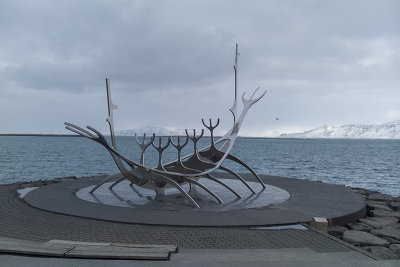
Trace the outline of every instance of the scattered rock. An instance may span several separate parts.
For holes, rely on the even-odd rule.
[[[349,230],[348,228],[341,226],[331,226],[329,227],[328,228],[328,232],[329,234],[334,236],[337,237],[341,237],[345,231]]]
[[[367,195],[365,196],[372,194],[378,193],[378,192],[366,189],[360,188],[350,188],[355,192],[363,195]]]
[[[362,223],[350,223],[346,225],[352,230],[367,232],[371,232],[369,231],[373,230],[373,227],[369,225]]]
[[[400,223],[397,223],[393,224],[387,225],[390,226],[392,227],[400,230]]]
[[[53,180],[56,182],[60,182],[70,180],[75,180],[78,178],[75,176],[67,176],[69,177],[54,178]]]
[[[400,212],[392,212],[380,209],[373,209],[375,210],[371,210],[373,211],[371,212],[373,216],[380,217],[394,217],[398,219],[400,219]]]
[[[33,183],[28,182],[27,183],[23,183],[18,186],[21,188],[25,188],[34,186],[31,184]]]
[[[383,236],[380,238],[387,240],[389,243],[394,244],[400,244],[400,241],[390,237],[384,236]]]
[[[383,260],[388,260],[397,259],[399,258],[397,254],[392,251],[391,249],[383,247],[377,246],[368,246],[362,248],[364,249],[372,254],[375,258]]]
[[[363,219],[359,219],[360,222],[364,224],[368,225],[376,229],[380,229],[384,226],[382,224],[378,222],[373,220]]]
[[[378,193],[373,193],[375,194],[371,194],[368,196],[368,200],[383,201],[392,201],[394,200],[392,196],[387,195]]]
[[[383,259],[395,259],[400,258],[400,196],[394,197],[373,191],[360,188],[350,188],[354,191],[364,196],[367,203],[367,209],[371,217],[361,218],[358,223],[350,223],[345,226],[351,229],[346,231],[346,227],[336,226],[332,226],[328,228],[328,233],[356,246],[360,246],[372,253],[376,258]],[[390,246],[390,249],[386,248]]]
[[[359,219],[359,221],[363,223],[371,226],[376,229],[381,229],[383,226],[397,223],[398,221],[396,218],[392,217],[367,217],[364,219]]]
[[[371,232],[371,234],[381,237],[385,236],[386,237],[394,238],[395,239],[400,240],[400,230],[394,227],[390,226],[385,226],[381,229],[373,229]]]
[[[400,202],[392,202],[388,205],[395,211],[400,211]]]
[[[45,184],[43,182],[42,180],[36,180],[38,181],[34,181],[30,183],[30,186],[33,187],[39,187]]]
[[[350,243],[355,244],[357,244],[361,246],[389,246],[390,244],[387,240],[377,237],[369,233],[353,230],[348,230],[343,233],[343,240]]]
[[[383,203],[381,202],[367,201],[367,206],[374,209],[380,209],[392,212],[394,211],[389,207]]]
[[[390,249],[399,256],[400,256],[400,244],[393,244],[389,246]]]
[[[19,188],[38,187],[45,185],[57,183],[64,181],[71,180],[75,180],[78,178],[75,176],[69,176],[67,177],[56,178],[49,180],[51,179],[44,179],[26,182],[21,182],[13,183],[18,186],[19,186]]]

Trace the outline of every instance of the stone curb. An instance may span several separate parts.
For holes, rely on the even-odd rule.
[[[137,244],[115,243],[97,243],[61,240],[52,240],[45,242],[38,242],[27,240],[6,238],[0,237],[0,253],[29,255],[53,257],[68,258],[104,259],[120,259],[143,260],[169,260],[171,253],[176,253],[178,250],[177,246],[173,245],[153,245]]]

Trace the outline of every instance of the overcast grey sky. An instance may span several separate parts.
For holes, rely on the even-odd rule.
[[[272,136],[283,133],[310,129],[324,124],[375,123],[400,119],[400,1],[294,1],[98,1],[13,1],[0,1],[0,133],[67,133],[63,126],[64,120],[83,126],[89,124],[107,133],[106,119],[107,114],[105,78],[110,77],[113,100],[119,107],[115,112],[115,130],[149,126],[184,128],[201,128],[201,118],[221,118],[220,131],[227,130],[233,121],[228,110],[233,102],[233,68],[235,43],[239,43],[239,94],[244,91],[252,92],[258,86],[269,91],[266,96],[250,110],[241,130],[242,135]]]

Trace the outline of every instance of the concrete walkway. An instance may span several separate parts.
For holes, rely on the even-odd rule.
[[[290,249],[181,249],[177,254],[171,254],[169,261],[139,260],[125,260],[66,258],[42,257],[38,257],[4,254],[0,254],[0,260],[1,266],[101,266],[113,266],[117,267],[130,266],[236,266],[358,266],[362,267],[367,266],[400,266],[400,261],[377,261],[363,254],[356,251],[338,252],[329,252],[319,253],[307,248],[292,248]]]

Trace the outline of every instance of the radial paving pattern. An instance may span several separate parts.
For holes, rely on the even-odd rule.
[[[233,249],[246,248],[310,248],[318,252],[334,252],[349,251],[349,248],[310,230],[253,230],[247,227],[224,228],[218,227],[189,227],[155,226],[121,223],[81,218],[48,212],[31,207],[18,197],[16,193],[18,186],[14,185],[0,186],[0,236],[39,241],[45,241],[53,239],[86,241],[93,242],[116,242],[150,244],[174,244],[182,248],[229,248]]]

